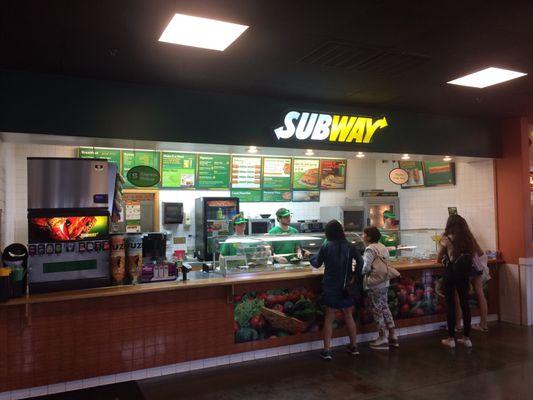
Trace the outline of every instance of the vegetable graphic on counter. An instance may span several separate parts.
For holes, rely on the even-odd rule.
[[[290,290],[280,289],[268,290],[264,292],[249,292],[234,296],[234,327],[236,343],[290,335],[310,331],[317,331],[323,315],[321,307],[316,304],[317,293],[313,290],[304,288],[297,288]]]

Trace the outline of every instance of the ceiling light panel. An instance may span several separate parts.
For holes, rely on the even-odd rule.
[[[244,31],[248,29],[248,26],[211,19],[180,14],[175,14],[171,21],[162,34],[158,41],[215,50],[223,51],[241,35]]]
[[[446,83],[451,84],[479,88],[483,88],[514,79],[527,75],[526,73],[514,71],[493,67],[490,67],[485,69],[448,82]]]

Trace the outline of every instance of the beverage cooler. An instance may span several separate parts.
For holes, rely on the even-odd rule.
[[[109,238],[109,220],[116,175],[116,167],[109,168],[106,160],[64,158],[28,158],[28,226],[29,282],[30,292],[44,292],[104,286],[110,285],[109,258],[110,251]]]
[[[212,197],[203,197],[195,199],[195,222],[196,238],[195,242],[198,259],[208,261],[212,260],[213,256],[212,237],[225,236],[233,233],[231,223],[232,218],[239,212],[239,198],[223,197],[218,198]]]

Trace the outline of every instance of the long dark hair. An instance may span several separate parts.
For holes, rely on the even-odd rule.
[[[343,227],[338,220],[332,220],[327,223],[327,224],[325,228],[325,232],[326,238],[329,242],[346,241],[346,239]]]
[[[453,255],[455,258],[463,254],[467,254],[473,256],[476,254],[481,255],[482,251],[479,245],[473,235],[465,219],[459,215],[455,214],[448,217],[444,234],[450,239],[452,245]]]

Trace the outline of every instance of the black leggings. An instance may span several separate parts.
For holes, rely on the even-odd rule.
[[[457,291],[463,316],[464,336],[469,337],[471,326],[471,314],[468,300],[470,271],[471,267],[471,259],[468,257],[460,257],[457,261],[449,263],[445,269],[444,280],[444,287],[447,309],[447,322],[448,332],[450,337],[455,337],[456,314],[455,311],[455,291]]]

